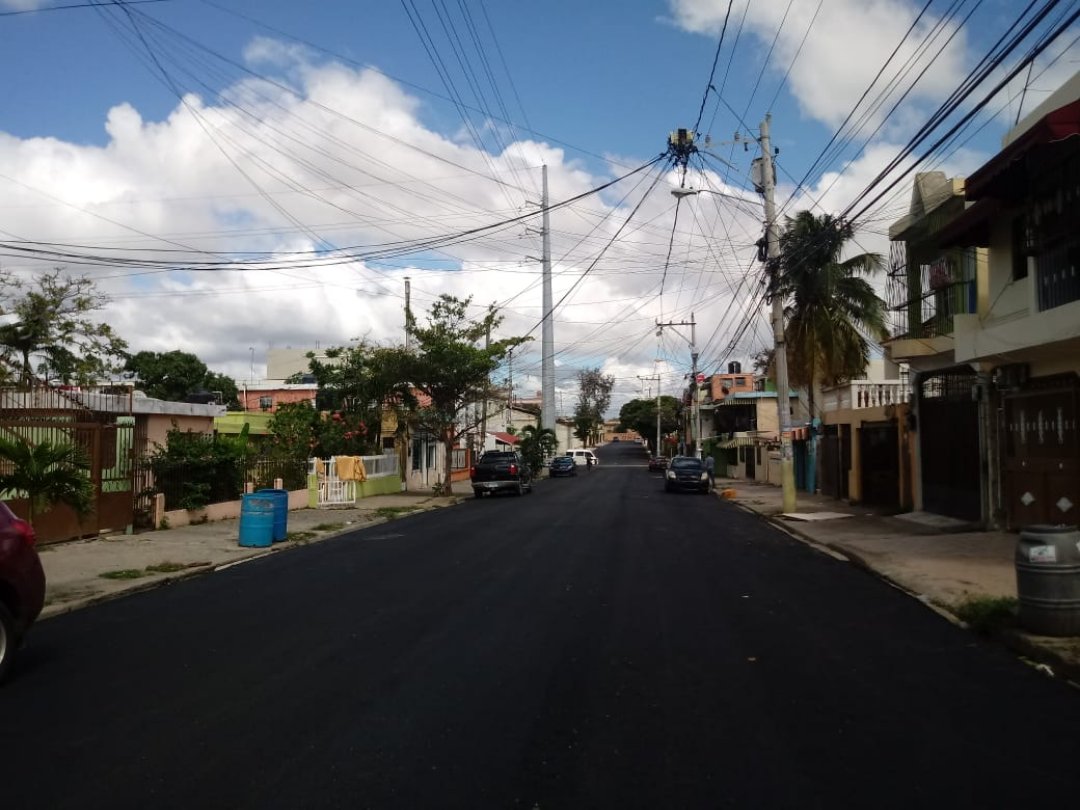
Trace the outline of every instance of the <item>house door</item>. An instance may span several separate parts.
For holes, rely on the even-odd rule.
[[[820,453],[821,494],[838,499],[847,499],[849,495],[849,475],[851,467],[851,425],[826,425],[819,441]]]
[[[862,502],[870,505],[887,508],[899,508],[899,460],[898,427],[894,419],[888,422],[863,423],[860,432],[860,443]]]
[[[756,476],[756,469],[755,458],[758,446],[749,446],[741,448],[745,457],[745,470],[746,478],[750,480],[755,480]]]
[[[1079,389],[1075,374],[1031,380],[1026,391],[1005,397],[1003,449],[1006,519],[1009,527],[1016,529],[1033,524],[1080,523],[1080,440],[1077,426]]]
[[[919,398],[917,427],[920,442],[923,507],[925,511],[976,522],[981,516],[981,478],[978,421],[978,403],[972,399],[972,388],[977,381],[976,374],[966,367],[931,373],[921,380],[916,394]]]

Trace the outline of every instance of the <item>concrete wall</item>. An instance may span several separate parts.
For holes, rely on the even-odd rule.
[[[212,434],[214,430],[214,416],[193,416],[162,414],[151,413],[144,416],[147,420],[147,450],[151,452],[157,443],[163,446],[167,445],[167,433],[175,427],[182,432],[189,431],[202,434]]]

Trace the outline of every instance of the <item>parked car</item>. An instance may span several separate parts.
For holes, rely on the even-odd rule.
[[[570,476],[577,476],[576,464],[573,458],[569,456],[561,456],[553,458],[549,466],[549,477]]]
[[[694,457],[682,456],[676,456],[671,461],[665,475],[665,491],[670,492],[682,490],[696,491],[704,494],[709,492],[710,482],[703,460]]]
[[[663,456],[651,456],[648,463],[648,468],[650,472],[657,471],[663,471],[667,469],[668,465],[668,459]]]
[[[39,615],[44,603],[45,589],[45,577],[36,549],[36,534],[29,523],[17,517],[5,503],[0,502],[0,682],[7,675],[24,635]]]
[[[515,452],[491,451],[484,453],[470,471],[470,478],[475,498],[480,498],[486,493],[505,491],[521,495],[532,492],[532,471],[521,455]]]
[[[567,454],[574,459],[575,464],[582,466],[587,465],[598,466],[598,460],[592,450],[584,449],[569,450]]]

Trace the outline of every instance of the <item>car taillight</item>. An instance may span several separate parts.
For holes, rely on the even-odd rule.
[[[474,479],[476,476],[477,471],[477,467],[475,465],[470,468],[470,479]]]
[[[27,547],[31,547],[35,545],[36,541],[36,534],[32,526],[26,520],[17,519],[13,521],[12,526]]]
[[[509,471],[510,475],[516,475],[518,472],[518,468],[516,464],[511,464],[509,468]]]

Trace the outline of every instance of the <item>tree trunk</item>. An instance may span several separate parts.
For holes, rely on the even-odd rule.
[[[445,453],[445,476],[442,488],[442,494],[448,496],[452,494],[452,473],[454,430],[449,428],[444,431],[443,438]]]

